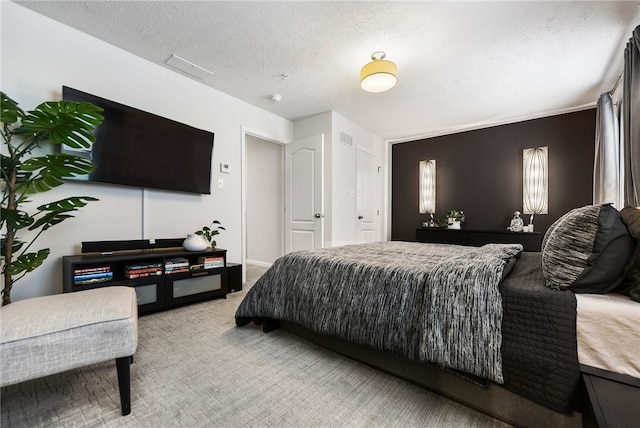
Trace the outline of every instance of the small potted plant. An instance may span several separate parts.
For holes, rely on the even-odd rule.
[[[220,230],[227,230],[221,224],[218,220],[214,220],[210,226],[206,226],[199,230],[194,233],[203,237],[212,248],[216,248],[216,242],[213,238],[217,235],[220,234]]]
[[[465,216],[463,211],[451,210],[446,215],[448,227],[450,229],[461,229],[461,223],[465,221]]]
[[[213,238],[220,233],[220,230],[226,230],[218,220],[214,220],[209,226],[206,226],[192,234],[189,234],[183,243],[183,248],[188,251],[202,251],[209,247],[214,248],[216,247],[216,242]]]

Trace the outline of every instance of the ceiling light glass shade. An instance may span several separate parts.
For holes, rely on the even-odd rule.
[[[421,214],[430,213],[435,213],[436,195],[436,160],[429,160],[427,161],[420,161],[419,182],[419,208]]]
[[[385,59],[385,52],[374,52],[371,57],[373,61],[365,65],[361,70],[361,85],[362,89],[368,92],[384,92],[394,87],[397,82],[397,75],[398,73],[396,64]]]
[[[538,147],[523,150],[523,214],[548,214],[548,147]]]

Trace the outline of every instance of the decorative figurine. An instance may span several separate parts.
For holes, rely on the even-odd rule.
[[[433,215],[433,213],[430,213],[430,220],[427,222],[423,222],[423,227],[436,227],[436,224]]]
[[[520,218],[521,213],[518,211],[514,211],[514,216],[510,223],[508,230],[515,232],[522,232],[523,230],[523,221],[521,217]]]

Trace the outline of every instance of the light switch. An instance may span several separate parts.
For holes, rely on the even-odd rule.
[[[220,164],[220,172],[225,173],[230,173],[230,165],[227,163],[223,163],[225,162],[221,163]]]
[[[222,189],[224,187],[224,183],[223,179],[218,179],[217,183],[217,187],[220,189]]]

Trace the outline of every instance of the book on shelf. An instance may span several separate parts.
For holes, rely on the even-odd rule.
[[[98,267],[84,268],[80,268],[74,269],[74,275],[76,276],[86,274],[101,273],[110,272],[111,270],[111,266],[100,266]]]
[[[162,272],[162,267],[160,266],[158,267],[154,267],[135,269],[129,269],[125,268],[125,274],[136,274],[149,273]]]
[[[189,263],[187,259],[182,257],[177,257],[175,258],[166,259],[165,262],[165,269],[168,267],[188,267]]]
[[[146,277],[162,275],[162,271],[160,269],[159,271],[140,273],[126,273],[125,275],[127,279],[133,279]]]
[[[172,274],[176,273],[189,272],[189,267],[181,267],[179,268],[178,268],[166,270],[165,271],[166,274]]]
[[[162,263],[160,262],[141,262],[143,263],[127,264],[125,266],[125,271],[130,270],[147,269],[158,268],[162,269]]]
[[[78,286],[85,285],[95,284],[97,283],[108,282],[112,280],[112,277],[99,277],[95,278],[83,279],[75,280],[74,278],[74,285]]]
[[[208,269],[221,267],[225,267],[225,261],[223,256],[204,256],[198,258],[198,263],[203,265],[204,269]]]
[[[109,280],[113,277],[113,273],[111,272],[98,272],[96,273],[89,273],[85,274],[77,275],[74,276],[74,281],[78,281],[91,279],[106,278]]]

